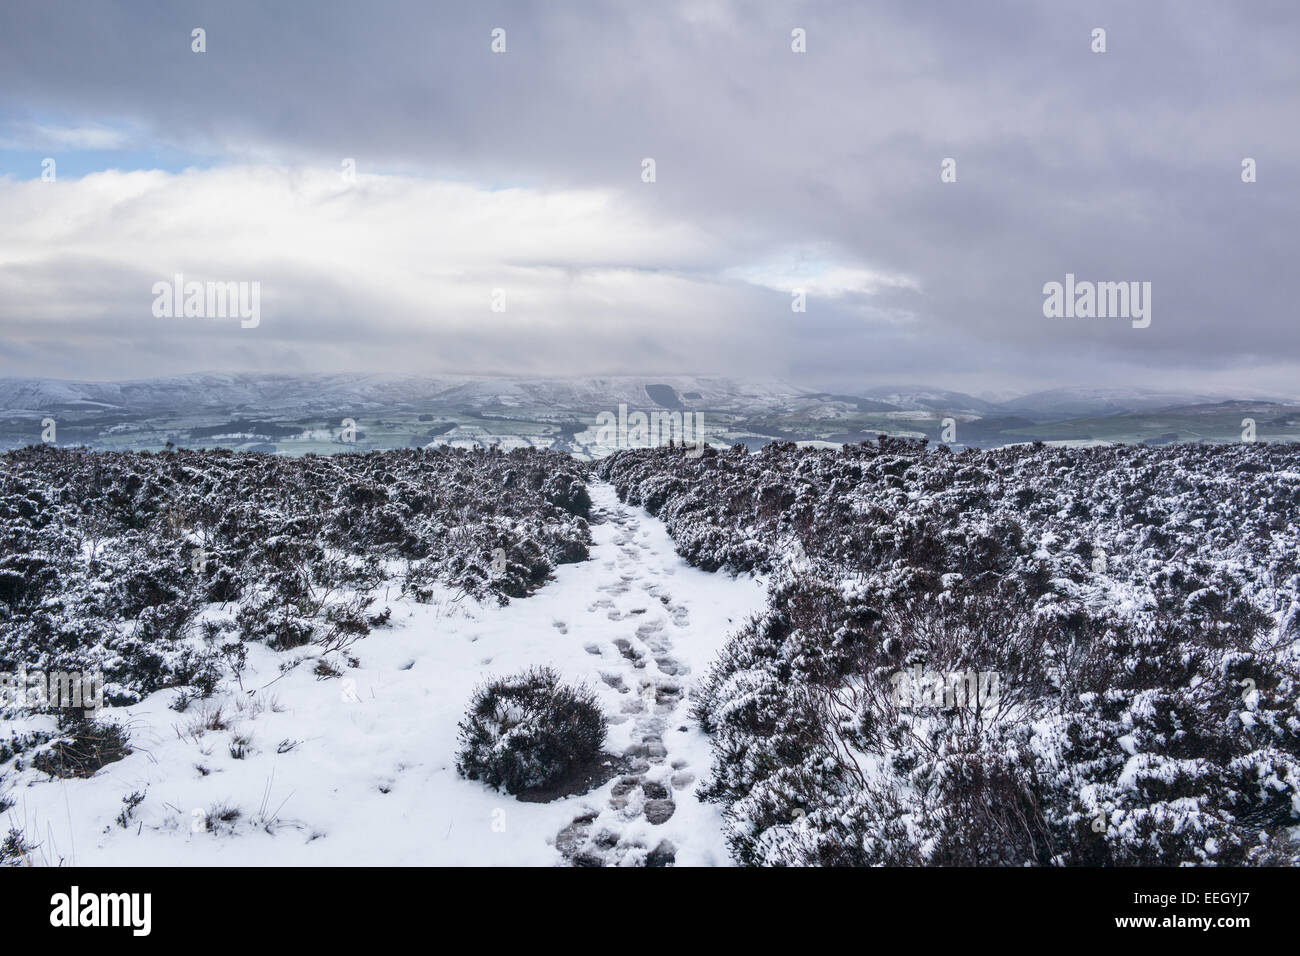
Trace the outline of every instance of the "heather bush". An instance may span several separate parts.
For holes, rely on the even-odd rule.
[[[556,784],[598,757],[608,729],[593,692],[587,687],[561,684],[558,674],[550,668],[536,668],[513,676],[492,681],[475,691],[459,730],[460,748],[456,765],[461,775],[513,794]]]

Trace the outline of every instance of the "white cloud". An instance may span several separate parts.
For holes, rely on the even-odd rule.
[[[60,343],[50,362],[84,366],[93,359],[109,375],[142,373],[139,355],[154,364],[163,352],[168,366],[247,366],[249,353],[268,355],[277,347],[293,348],[308,363],[349,353],[362,365],[419,369],[474,360],[512,368],[541,360],[576,368],[612,368],[652,360],[662,368],[695,371],[701,314],[710,317],[709,340],[720,342],[737,335],[747,293],[719,275],[731,264],[714,236],[687,224],[653,215],[603,190],[483,189],[461,183],[362,174],[350,185],[334,170],[247,166],[179,172],[111,172],[48,183],[0,178],[0,206],[9,213],[0,223],[0,338],[31,351],[33,339]],[[260,282],[262,322],[255,331],[203,320],[157,319],[151,314],[152,284],[181,272],[187,280]],[[490,310],[494,289],[505,290],[506,313]],[[22,371],[0,363],[0,374]]]
[[[836,260],[831,253],[821,250],[800,250],[758,265],[749,265],[728,270],[728,276],[762,287],[789,293],[799,288],[811,296],[838,298],[850,294],[875,295],[886,290],[901,290],[920,291],[920,283],[913,277],[869,268]]]
[[[126,149],[130,144],[130,138],[124,130],[95,124],[76,126],[34,124],[11,130],[0,142],[0,148],[15,150],[52,150],[73,151],[84,150],[107,151]]]

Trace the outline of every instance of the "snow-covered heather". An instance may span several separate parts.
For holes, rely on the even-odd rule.
[[[761,581],[693,570],[678,557],[661,521],[619,503],[608,484],[591,486],[596,522],[591,561],[558,567],[554,580],[532,596],[506,606],[445,607],[390,600],[394,621],[351,646],[356,668],[335,657],[343,677],[319,679],[312,660],[281,674],[283,661],[317,655],[314,646],[279,653],[251,643],[241,686],[228,680],[210,700],[193,702],[183,714],[168,708],[176,691],[157,692],[133,706],[107,709],[103,716],[129,724],[133,753],[86,779],[53,779],[29,768],[4,781],[14,805],[0,822],[25,831],[34,863],[92,865],[428,864],[551,865],[563,862],[556,836],[582,817],[581,834],[604,837],[607,863],[639,863],[666,839],[674,846],[677,865],[728,864],[717,808],[697,802],[693,779],[708,769],[709,744],[689,715],[689,693],[727,636],[764,603]],[[456,774],[457,724],[476,683],[543,663],[596,689],[611,723],[607,749],[618,755],[633,747],[644,788],[617,777],[590,793],[544,804],[521,802]],[[645,816],[646,793],[657,793],[659,783],[676,805],[667,821],[653,825]],[[127,794],[146,794],[123,828],[117,821]],[[198,729],[218,708],[226,730]],[[237,736],[250,740],[242,760],[231,755]]]
[[[594,466],[625,500],[661,517],[687,559],[702,568],[772,568],[768,608],[723,648],[695,709],[712,736],[709,794],[723,804],[728,846],[739,862],[763,865],[1300,865],[1300,486],[1300,446],[1268,443],[1072,449],[1032,446],[958,454],[893,437],[827,452],[781,442],[752,455],[741,447],[691,458],[669,449],[625,451]],[[894,696],[895,679],[916,669],[999,682],[988,707]]]

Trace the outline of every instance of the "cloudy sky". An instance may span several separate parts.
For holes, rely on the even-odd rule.
[[[842,388],[907,381],[990,393],[1067,384],[1300,392],[1300,332],[1295,303],[1300,192],[1300,8],[1293,2],[964,2],[492,2],[132,3],[8,0],[0,8],[0,375],[116,380],[205,370],[455,372],[543,375],[716,373]],[[1082,280],[1151,282],[1153,321],[1045,318],[1043,285],[1069,273]],[[261,322],[154,317],[152,285],[179,273],[191,280],[260,282]],[[956,160],[956,182],[940,181],[944,159]],[[806,312],[792,312],[792,289],[805,290]],[[206,52],[192,52],[194,28],[206,30]],[[1244,158],[1255,160],[1257,182],[1242,182]],[[806,31],[806,53],[791,50],[794,29]],[[491,51],[494,29],[505,30],[505,53]],[[1105,30],[1106,53],[1092,52],[1097,27]],[[655,182],[643,182],[644,159],[654,159]]]

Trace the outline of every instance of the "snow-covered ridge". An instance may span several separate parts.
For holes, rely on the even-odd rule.
[[[575,410],[605,409],[623,402],[635,405],[648,403],[647,386],[666,385],[698,407],[740,411],[809,410],[830,399],[866,399],[901,410],[922,410],[981,415],[1021,415],[1043,421],[1086,416],[1119,414],[1240,399],[1290,402],[1296,397],[1162,391],[1140,388],[1067,387],[1016,395],[997,401],[926,385],[865,385],[842,396],[777,380],[750,380],[708,375],[620,375],[575,377],[440,375],[224,373],[210,372],[151,379],[105,382],[9,377],[0,378],[0,412],[38,411],[77,405],[144,412],[173,412],[198,409],[303,410],[354,405],[461,404],[479,407],[546,407]]]
[[[743,382],[727,378],[700,376],[610,376],[572,379],[515,377],[438,376],[434,377],[344,374],[324,375],[295,375],[236,373],[202,373],[165,378],[117,382],[77,382],[47,379],[0,378],[0,411],[39,410],[61,405],[96,403],[120,409],[154,411],[211,408],[291,410],[357,404],[385,405],[428,402],[480,406],[545,406],[575,409],[603,409],[621,402],[643,405],[649,401],[646,385],[667,384],[680,395],[690,393],[700,402],[721,407],[744,405],[779,405],[799,400],[810,391],[779,382]]]

